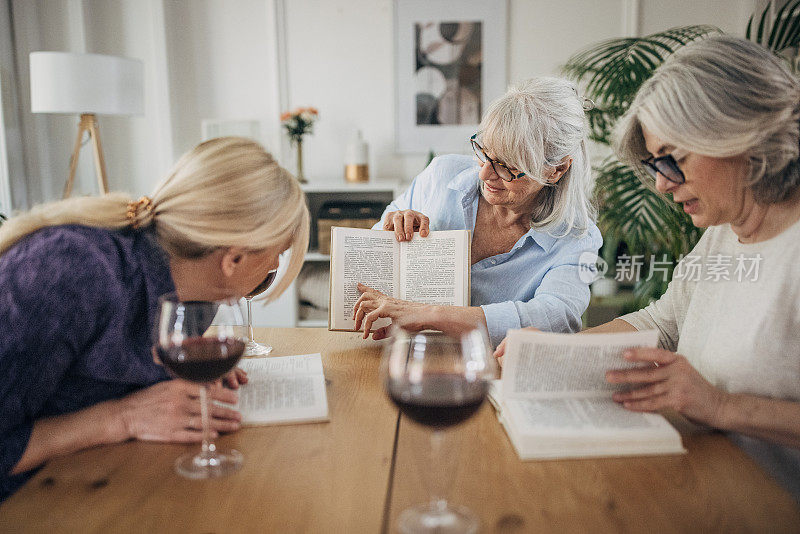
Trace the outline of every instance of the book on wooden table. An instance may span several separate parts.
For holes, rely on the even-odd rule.
[[[629,386],[609,383],[604,379],[607,370],[650,366],[623,360],[622,353],[629,347],[656,347],[658,331],[605,334],[557,334],[517,330],[509,332],[503,361],[502,378],[493,382],[489,392],[490,400],[498,410],[498,416],[519,456],[522,460],[535,459],[670,454],[684,453],[680,435],[661,414],[632,412],[612,400],[612,394]]]
[[[233,407],[240,411],[243,417],[242,425],[258,425],[320,422],[329,420],[325,380],[321,358],[321,354],[313,354],[279,357],[243,358],[237,366],[248,373],[248,383],[241,385],[238,391],[238,403]]]
[[[397,242],[394,232],[340,227],[333,227],[331,234],[331,254],[329,330],[354,331],[353,307],[361,295],[356,284],[361,283],[392,297],[415,302],[445,305],[466,306],[470,305],[470,234],[469,230],[432,231],[425,238],[416,233],[411,241]],[[390,324],[390,320],[386,318],[376,321],[372,326],[373,330]]]

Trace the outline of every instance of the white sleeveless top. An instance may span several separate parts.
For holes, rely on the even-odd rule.
[[[695,248],[677,266],[667,291],[662,298],[643,309],[620,318],[638,329],[656,328],[660,330],[660,346],[682,354],[712,385],[732,393],[744,393],[800,401],[800,221],[774,238],[760,243],[741,244],[729,225],[708,228]]]

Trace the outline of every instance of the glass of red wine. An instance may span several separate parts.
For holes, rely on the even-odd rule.
[[[277,269],[270,271],[263,281],[252,291],[245,296],[247,306],[248,328],[248,339],[246,343],[245,352],[245,356],[263,356],[267,355],[273,350],[272,346],[259,343],[254,340],[254,335],[252,321],[252,299],[266,291],[273,283],[277,275]]]
[[[443,466],[441,451],[444,431],[468,419],[477,412],[487,395],[491,379],[496,378],[497,370],[483,321],[464,320],[451,324],[443,332],[415,331],[406,321],[392,324],[392,339],[385,345],[381,373],[388,396],[399,408],[405,417],[431,429],[431,457],[433,468]],[[477,517],[467,507],[450,505],[446,499],[447,487],[443,487],[449,478],[445,473],[427,473],[431,481],[431,493],[429,501],[403,511],[397,520],[400,532],[420,532],[453,533],[477,532],[479,524]]]
[[[217,449],[210,436],[209,419],[210,415],[208,389],[214,381],[222,377],[236,366],[244,351],[245,345],[242,310],[239,301],[235,299],[214,302],[198,301],[180,301],[175,294],[160,297],[155,349],[162,363],[174,376],[199,384],[199,390],[202,432],[202,450],[197,454],[187,454],[177,459],[175,469],[182,476],[194,479],[203,479],[227,475],[240,468],[243,460],[242,454],[235,450],[222,452]]]

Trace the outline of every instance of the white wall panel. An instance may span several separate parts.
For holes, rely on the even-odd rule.
[[[232,2],[221,0],[180,0],[165,2],[169,65],[174,139],[176,152],[183,153],[201,140],[201,119],[240,119],[268,121],[262,131],[277,127],[275,108],[277,81],[269,77],[270,72],[269,61],[275,52],[274,37],[267,15],[272,3],[261,0],[239,0]],[[268,145],[275,140],[263,134],[261,141]]]
[[[145,111],[143,116],[99,116],[101,136],[109,179],[109,187],[113,190],[126,191],[138,196],[151,192],[154,185],[167,170],[159,157],[157,128],[160,123],[157,119],[158,85],[155,69],[157,53],[152,31],[153,17],[153,6],[150,2],[123,0],[85,0],[86,43],[87,52],[108,54],[141,59],[145,66]],[[91,157],[91,152],[86,150],[82,157]],[[94,169],[89,173],[94,177]]]

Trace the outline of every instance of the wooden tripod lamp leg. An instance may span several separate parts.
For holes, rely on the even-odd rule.
[[[82,115],[82,117],[78,127],[78,132],[70,161],[70,168],[68,178],[65,184],[63,197],[68,198],[71,194],[74,183],[75,174],[80,153],[82,139],[85,128],[85,122]]]
[[[108,193],[108,189],[107,178],[102,148],[99,136],[99,128],[94,114],[82,114],[78,129],[78,133],[70,162],[70,169],[69,174],[64,191],[64,198],[70,197],[72,191],[84,132],[88,132],[93,147],[95,167],[97,175],[100,194]]]
[[[99,135],[99,127],[94,115],[90,115],[91,119],[89,127],[90,136],[92,140],[94,149],[94,156],[95,164],[98,180],[99,189],[101,194],[105,194],[109,192],[108,187],[107,178],[101,142]]]

